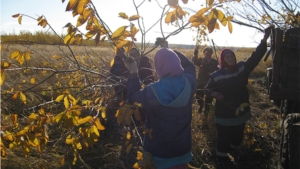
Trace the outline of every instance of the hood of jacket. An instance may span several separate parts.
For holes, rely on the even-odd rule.
[[[157,82],[155,83],[150,85],[151,88],[156,98],[162,105],[170,107],[179,107],[186,106],[189,100],[192,93],[191,85],[188,79],[183,75],[179,75],[177,76],[169,76],[162,78]]]

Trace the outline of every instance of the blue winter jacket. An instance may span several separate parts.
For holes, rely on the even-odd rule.
[[[249,75],[258,64],[264,55],[267,49],[267,43],[262,41],[261,42],[256,49],[246,61],[242,61],[237,64],[237,68],[234,72],[230,72],[227,68],[222,68],[218,70],[211,74],[211,78],[206,87],[206,88],[210,90],[206,94],[210,94],[215,91],[220,93],[224,96],[224,100],[217,100],[215,106],[215,119],[216,123],[221,125],[232,126],[239,125],[244,123],[251,118],[250,106],[244,108],[244,111],[239,111],[238,115],[234,114],[238,107],[243,103],[249,103],[249,95],[247,87]]]
[[[192,160],[191,147],[191,130],[192,108],[193,96],[196,91],[196,78],[195,67],[192,62],[179,52],[175,51],[181,61],[181,64],[184,69],[183,75],[164,77],[142,89],[141,90],[141,85],[137,74],[131,74],[128,79],[127,87],[129,103],[137,102],[142,104],[143,107],[148,111],[145,129],[150,129],[151,133],[144,135],[143,150],[151,153],[153,157],[153,162],[157,168],[167,168],[175,165],[187,163]]]

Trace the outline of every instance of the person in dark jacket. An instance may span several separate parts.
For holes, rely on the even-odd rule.
[[[149,152],[152,156],[152,162],[157,169],[168,169],[175,168],[182,169],[187,168],[187,163],[192,160],[193,156],[191,152],[191,146],[192,142],[191,135],[191,128],[192,110],[193,96],[196,91],[196,76],[194,64],[181,53],[176,54],[173,50],[163,47],[154,55],[154,67],[159,80],[141,89],[141,84],[137,74],[137,66],[135,62],[130,63],[126,62],[126,67],[131,71],[127,81],[128,99],[129,103],[133,104],[135,102],[141,103],[143,107],[150,111],[147,115],[146,125],[145,128],[150,132],[144,136],[143,148],[144,152]]]
[[[217,131],[217,145],[216,158],[218,167],[223,168],[227,168],[233,164],[227,154],[235,150],[242,142],[244,135],[244,130],[245,124],[251,117],[249,98],[247,87],[249,75],[258,64],[264,55],[267,49],[267,44],[266,42],[270,34],[271,29],[267,28],[265,31],[264,37],[256,49],[246,61],[241,61],[237,63],[235,53],[229,49],[225,49],[221,51],[219,70],[211,74],[211,78],[206,87],[208,90],[207,94],[209,94],[216,99],[215,108],[215,120]]]
[[[212,102],[212,97],[209,96],[211,95],[205,95],[205,87],[207,84],[210,78],[210,74],[217,70],[218,70],[218,64],[219,64],[217,60],[212,58],[213,51],[211,47],[207,47],[203,49],[203,57],[198,57],[198,48],[195,49],[194,53],[194,57],[192,57],[192,61],[193,61],[195,65],[199,67],[198,71],[198,75],[197,82],[198,82],[196,95],[196,99],[199,105],[199,107],[198,112],[201,113],[204,107],[204,113],[202,118],[202,122],[204,125],[207,124],[207,116],[210,109],[210,106]]]
[[[116,106],[120,104],[119,103],[126,100],[127,96],[126,84],[126,80],[128,76],[129,72],[127,68],[126,68],[123,60],[124,54],[124,50],[122,47],[121,49],[117,49],[117,52],[115,58],[114,56],[114,61],[112,66],[111,67],[110,72],[112,76],[112,78],[111,78],[115,83],[114,89],[116,98],[115,101]]]
[[[132,48],[129,53],[130,56],[136,60],[138,67],[138,74],[139,78],[143,84],[147,85],[153,82],[154,82],[154,77],[152,71],[152,66],[151,66],[149,58],[145,56],[141,56],[140,51],[136,48]]]

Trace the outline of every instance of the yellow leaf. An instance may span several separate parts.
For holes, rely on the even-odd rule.
[[[31,57],[30,56],[31,52],[30,51],[26,51],[25,54],[25,58],[26,60],[30,60]]]
[[[4,136],[5,139],[10,141],[14,141],[14,139],[12,133],[10,133],[10,132],[6,130],[5,133],[5,138]]]
[[[233,30],[232,24],[229,20],[228,22],[228,28],[230,33],[232,33],[232,28]]]
[[[119,17],[120,17],[124,19],[128,19],[128,16],[125,14],[127,13],[121,12],[119,13]]]
[[[110,66],[111,68],[114,64],[114,60],[113,58],[110,62]]]
[[[198,17],[202,17],[204,13],[208,11],[210,8],[208,7],[207,7],[200,9],[194,16]]]
[[[86,8],[83,13],[83,18],[86,20],[90,17],[93,11],[92,9],[88,8]]]
[[[61,163],[60,163],[62,167],[65,163],[65,158],[64,156],[61,160]]]
[[[136,169],[140,169],[142,167],[139,166],[137,162],[133,165],[133,168]]]
[[[25,105],[26,103],[26,98],[25,94],[22,93],[24,92],[20,92],[20,96],[21,102],[22,100]]]
[[[132,38],[134,38],[136,34],[139,30],[140,29],[138,29],[134,26],[132,26],[130,32]]]
[[[68,4],[67,3],[66,11],[71,11],[78,2],[78,0],[70,0]]]
[[[89,2],[89,0],[79,0],[78,4],[77,9],[78,14],[82,15],[84,10],[85,10],[86,6]]]
[[[74,142],[75,138],[74,138],[70,135],[68,135],[66,139],[66,144],[72,144]]]
[[[126,135],[126,137],[129,141],[131,137],[131,133],[128,131]]]
[[[63,99],[65,95],[59,95],[56,99],[56,100],[54,101],[59,102]]]
[[[91,116],[86,116],[86,117],[78,119],[77,121],[77,125],[75,124],[77,126],[84,123],[89,122],[93,119]]]
[[[21,64],[19,65],[23,65],[25,61],[25,55],[23,54],[21,55],[20,55],[15,59]]]
[[[106,111],[101,111],[101,116],[104,120],[106,117]]]
[[[22,19],[22,16],[23,15],[19,16],[18,21],[18,22],[21,26]]]
[[[11,119],[14,125],[18,120],[18,115],[16,114],[12,114],[11,117]]]
[[[129,19],[129,21],[133,21],[139,19],[141,17],[138,15],[132,15]]]
[[[63,59],[62,58],[62,56],[54,55],[51,57],[57,60]]]
[[[69,101],[67,96],[65,96],[64,99],[64,105],[67,110],[69,107]]]
[[[165,23],[169,24],[167,23],[173,23],[176,19],[176,13],[172,12],[168,12],[165,19]]]
[[[209,33],[213,32],[214,28],[215,30],[216,24],[217,19],[216,18],[212,18],[209,22],[207,26]]]
[[[31,123],[37,119],[38,115],[34,113],[31,113],[28,117],[29,119],[30,124]]]
[[[94,121],[94,123],[96,126],[98,130],[104,130],[105,128],[101,123],[99,118],[97,117]]]
[[[64,115],[65,115],[65,112],[61,112],[61,113],[55,116],[55,119],[56,123],[59,123]]]
[[[116,44],[117,46],[115,47],[120,48],[121,48],[128,45],[128,43],[129,45],[131,41],[125,40],[118,40]]]
[[[17,92],[13,95],[12,99],[15,100],[16,100],[19,94],[19,92]]]
[[[42,20],[38,21],[38,25],[44,28],[48,25],[46,24],[48,24],[46,19],[40,19]]]
[[[68,35],[64,37],[64,44],[68,45],[72,37],[72,36],[68,34]]]
[[[227,21],[224,14],[221,10],[217,10],[218,14],[218,20],[223,24],[221,25],[226,26],[227,22]]]
[[[137,151],[137,155],[136,160],[142,160],[143,158],[143,153],[141,151]]]
[[[73,145],[77,148],[75,149],[81,150],[82,148],[82,146],[80,142],[76,140],[73,142]]]
[[[5,69],[10,67],[11,63],[10,65],[10,62],[3,61],[2,63],[1,61],[1,69]]]
[[[16,50],[12,52],[10,56],[11,59],[13,59],[21,55],[20,51],[18,50]]]
[[[5,78],[4,70],[2,68],[0,71],[1,73],[0,74],[1,76],[0,81],[0,85],[3,85]]]
[[[240,2],[242,0],[237,0],[237,2]]]
[[[129,144],[126,148],[126,153],[129,154],[131,150],[132,146],[132,144]]]
[[[96,126],[94,125],[92,125],[91,128],[90,132],[91,130],[91,136],[94,140],[94,142],[96,138],[97,140],[100,136],[100,134]]]
[[[29,131],[29,127],[27,126],[25,127],[23,127],[25,128],[15,134],[16,138],[18,136],[21,136],[25,134]]]
[[[45,113],[44,107],[43,109],[41,106],[41,110],[40,108],[39,113],[40,115],[44,115]]]
[[[112,34],[111,39],[113,40],[117,40],[118,39],[124,34],[125,30],[128,26],[122,26],[120,27]]]
[[[30,82],[31,84],[35,84],[36,83],[36,79],[34,77],[32,78],[31,78]]]
[[[39,16],[37,19],[37,21],[39,21],[43,19],[43,16]]]
[[[86,18],[85,20],[83,15],[80,15],[77,20],[77,22],[76,26],[78,27],[83,25],[87,20]]]
[[[249,103],[243,103],[239,106],[242,107],[246,107],[250,106]]]

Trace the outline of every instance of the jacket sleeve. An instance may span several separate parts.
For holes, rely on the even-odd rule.
[[[183,73],[187,75],[185,76],[190,80],[192,88],[192,92],[195,93],[196,93],[196,88],[197,84],[196,79],[196,70],[195,66],[192,62],[191,60],[190,60],[181,53],[175,50],[173,51],[177,54],[181,61],[181,66],[183,67],[184,71]]]
[[[138,74],[141,81],[143,83],[146,85],[148,85],[148,84],[153,82],[154,80],[153,74],[152,71],[152,67],[149,61],[149,58],[148,58],[144,56],[142,56],[139,63],[139,67]]]
[[[198,58],[197,56],[193,56],[192,59],[192,63],[193,61],[194,65],[199,66],[202,64],[202,58]]]
[[[249,73],[251,73],[258,64],[266,52],[267,48],[267,43],[263,41],[261,41],[261,42],[257,47],[256,49],[247,60],[245,63],[245,70]]]
[[[215,91],[214,89],[216,88],[216,84],[215,84],[213,79],[211,78],[208,82],[205,88],[206,89],[208,90],[205,90],[205,94],[211,96],[211,93]]]
[[[147,97],[148,99],[149,91],[149,87],[147,87],[143,89],[141,88],[141,84],[138,76],[136,72],[135,74],[131,74],[128,76],[127,87],[127,92],[128,102],[129,104],[133,104],[135,102],[141,103],[144,108],[145,108],[149,107],[149,103]]]
[[[181,53],[175,50],[173,51],[177,54],[181,61],[181,66],[183,67],[184,71],[184,73],[188,73],[191,74],[196,77],[196,72],[195,65],[186,57]]]

